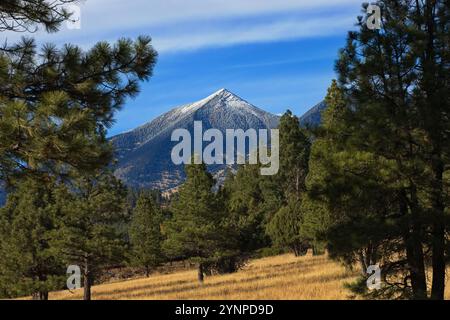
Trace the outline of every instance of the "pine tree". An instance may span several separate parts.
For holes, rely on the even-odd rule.
[[[301,209],[301,203],[306,190],[305,181],[309,169],[308,165],[311,145],[309,137],[300,125],[299,119],[288,110],[281,118],[279,127],[280,133],[280,170],[278,175],[272,178],[281,188],[283,196],[283,205],[269,221],[267,228],[267,232],[275,245],[291,249],[296,256],[305,254],[308,246],[307,239],[300,234],[303,217],[303,213]]]
[[[125,211],[126,203],[126,188],[108,170],[100,173],[95,177],[81,177],[69,188],[62,186],[57,191],[57,203],[60,208],[58,223],[52,238],[52,245],[68,265],[78,265],[82,271],[84,286],[84,300],[91,300],[91,288],[97,276],[101,274],[105,268],[113,266],[123,262],[125,253],[125,236],[119,232],[118,225],[124,221],[126,215]]]
[[[301,197],[301,193],[305,191],[305,179],[307,175],[310,150],[311,143],[309,137],[301,126],[298,117],[294,116],[289,109],[281,118],[279,127],[280,133],[280,169],[278,177],[286,198],[293,197],[298,201]]]
[[[21,183],[14,193],[9,194],[6,206],[0,210],[0,268],[0,296],[11,298],[22,296],[32,295],[34,299],[44,300],[48,299],[48,292],[53,290],[62,289],[65,283],[65,270],[61,259],[54,253],[50,242],[52,233],[55,229],[55,201],[52,191],[54,184],[50,183],[45,185],[30,179]]]
[[[323,126],[317,131],[318,135],[312,147],[310,170],[307,180],[308,196],[304,203],[305,217],[302,229],[313,237],[315,241],[326,241],[330,256],[343,261],[350,266],[354,266],[357,261],[360,265],[362,278],[359,284],[365,286],[367,268],[379,262],[390,264],[392,256],[393,245],[401,236],[399,226],[394,224],[392,219],[399,209],[397,199],[398,192],[395,180],[395,163],[377,156],[370,152],[358,150],[353,144],[354,135],[350,134],[354,128],[351,124],[356,124],[352,110],[337,82],[333,81],[326,99],[328,108],[323,114]],[[386,286],[382,291],[376,292],[376,296],[394,297],[399,293]],[[397,277],[397,270],[390,274],[385,273],[386,279]],[[397,239],[392,243],[384,240],[387,238]],[[399,294],[404,297],[409,294],[405,291]],[[379,253],[386,253],[385,257],[380,257]],[[358,292],[365,288],[355,287]]]
[[[151,45],[150,37],[140,37],[135,41],[121,39],[114,46],[102,41],[86,52],[76,46],[68,44],[61,49],[51,44],[47,44],[38,49],[33,38],[24,38],[16,44],[4,44],[0,51],[0,179],[10,187],[14,182],[15,178],[43,173],[60,175],[64,178],[77,171],[92,172],[109,164],[112,157],[112,151],[106,136],[106,131],[114,121],[114,113],[123,106],[126,97],[135,97],[139,90],[139,82],[147,80],[151,76],[157,55]],[[0,3],[0,32],[5,30],[14,32],[35,31],[42,25],[48,32],[56,32],[63,21],[70,20],[71,14],[66,9],[67,4],[77,3],[77,0],[58,0],[54,1],[42,0],[5,0]]]
[[[373,296],[422,299],[428,298],[427,262],[431,261],[433,273],[431,284],[431,299],[444,298],[447,237],[444,231],[448,229],[448,196],[444,189],[448,184],[449,126],[449,56],[448,27],[450,10],[445,1],[377,1],[382,10],[383,20],[381,31],[368,30],[364,19],[360,19],[359,30],[349,33],[347,45],[341,52],[336,67],[339,74],[338,86],[346,105],[344,116],[336,122],[341,131],[325,127],[326,140],[319,140],[313,151],[313,160],[317,165],[311,184],[311,195],[324,200],[332,216],[333,226],[328,230],[329,244],[338,257],[344,258],[370,248],[376,250],[368,253],[382,266],[384,281],[383,291],[372,292]],[[352,232],[352,241],[345,241],[337,235]],[[336,106],[342,104],[335,99]]]
[[[155,203],[152,195],[147,192],[141,192],[138,198],[136,205],[134,209],[131,223],[129,233],[131,248],[130,260],[133,266],[144,267],[148,278],[151,270],[160,265],[164,260],[162,249],[163,235],[162,237],[161,227],[163,220],[162,213]]]
[[[31,32],[37,31],[39,25],[43,25],[47,32],[53,32],[57,31],[61,24],[63,22],[71,18],[71,13],[65,7],[66,5],[79,2],[79,0],[59,0],[55,1],[41,0],[3,0],[0,4],[0,32],[5,31],[22,32],[26,31]]]
[[[248,255],[254,251],[266,247],[270,245],[270,240],[266,233],[266,227],[272,216],[278,211],[282,204],[283,196],[279,186],[275,180],[268,176],[260,176],[260,165],[246,165],[239,167],[235,176],[230,175],[225,182],[224,191],[227,195],[225,203],[229,223],[237,234],[237,240],[240,252],[244,255]]]
[[[33,40],[24,38],[21,43],[10,47],[7,52],[0,52],[0,149],[0,179],[10,183],[13,178],[27,176],[44,172],[65,177],[75,171],[91,172],[110,164],[112,153],[110,144],[106,137],[106,131],[113,122],[115,112],[123,105],[126,98],[136,96],[139,90],[139,81],[147,80],[150,76],[156,59],[156,54],[150,44],[151,38],[141,36],[136,42],[126,39],[119,40],[114,46],[107,43],[99,43],[85,53],[78,46],[68,45],[61,49],[49,44],[38,51]]]
[[[307,242],[301,233],[302,218],[301,214],[301,201],[292,200],[288,205],[282,207],[272,218],[267,227],[267,232],[275,245],[282,248],[288,248],[292,250],[296,256],[300,256],[306,254],[308,247]]]
[[[177,197],[171,207],[172,215],[172,219],[168,221],[164,227],[167,238],[164,244],[165,252],[172,258],[186,258],[198,264],[198,276],[199,282],[203,282],[206,266],[217,261],[228,253],[222,249],[227,240],[222,228],[224,216],[223,208],[218,207],[217,198],[212,189],[215,181],[207,171],[206,166],[202,165],[187,165],[185,170],[187,177],[185,183],[181,186]]]

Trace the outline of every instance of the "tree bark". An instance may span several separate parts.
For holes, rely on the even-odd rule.
[[[203,265],[204,264],[200,263],[198,269],[198,280],[200,284],[203,284],[204,280],[204,274]]]
[[[424,256],[422,242],[422,235],[421,224],[418,217],[419,212],[415,187],[413,185],[410,190],[411,200],[410,206],[411,212],[411,219],[409,229],[405,233],[404,239],[406,250],[406,258],[408,262],[411,281],[411,285],[413,293],[413,299],[418,300],[422,300],[427,299],[427,282],[426,278]],[[403,214],[408,214],[408,208],[406,200],[402,205],[401,211],[403,211]]]
[[[447,129],[442,119],[445,109],[449,105],[444,103],[440,94],[439,89],[443,83],[437,76],[440,70],[439,54],[442,49],[437,46],[435,41],[439,34],[436,16],[436,12],[437,2],[429,0],[425,2],[424,10],[425,22],[427,37],[427,45],[425,53],[423,57],[423,65],[424,73],[423,78],[426,95],[426,108],[424,114],[427,115],[425,124],[433,147],[430,164],[433,176],[431,196],[432,210],[432,265],[433,273],[431,298],[437,300],[444,300],[446,266],[445,261],[445,206],[443,198],[444,191],[443,182],[444,163],[443,156],[443,140],[445,136],[443,132]]]
[[[37,300],[41,301],[48,300],[48,292],[35,292],[37,293],[33,293],[32,298],[33,300]]]
[[[85,274],[84,277],[84,295],[83,299],[88,301],[91,300],[91,281],[90,276],[89,274]]]
[[[407,259],[409,266],[409,270],[411,279],[411,283],[413,294],[413,299],[418,300],[422,300],[427,299],[427,289],[425,272],[423,256],[423,251],[422,247],[421,242],[416,240],[414,235],[410,235],[408,239],[408,236],[405,241],[407,242],[406,247],[406,251]]]
[[[445,260],[445,229],[443,224],[437,222],[434,227],[433,234],[433,255],[432,260],[433,276],[432,285],[431,298],[435,300],[444,300],[445,290],[446,265]]]
[[[433,271],[432,284],[431,298],[435,300],[444,300],[445,290],[446,267],[445,256],[445,205],[443,199],[443,178],[444,166],[440,159],[436,159],[433,164],[434,178],[435,187],[434,187],[432,199],[433,211],[433,217],[432,246],[432,267]]]
[[[84,271],[84,295],[83,299],[88,301],[91,300],[91,289],[92,281],[91,272],[88,260],[86,257],[84,264],[85,262]]]

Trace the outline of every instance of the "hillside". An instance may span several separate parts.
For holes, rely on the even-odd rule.
[[[170,193],[172,188],[177,187],[184,178],[184,169],[180,166],[173,165],[170,158],[170,153],[174,144],[170,140],[170,135],[175,128],[186,128],[192,131],[193,121],[203,120],[205,129],[213,127],[223,130],[230,128],[254,129],[267,128],[273,128],[278,125],[279,117],[264,111],[254,106],[225,89],[222,89],[206,98],[194,103],[175,108],[150,122],[129,132],[112,137],[111,140],[116,148],[116,157],[118,161],[116,175],[132,187],[144,187],[157,188]],[[300,117],[301,124],[307,126],[316,126],[320,124],[322,111],[327,107],[322,101]],[[224,179],[225,166],[217,166],[210,168],[215,174],[215,178],[220,181]],[[0,183],[0,206],[5,203],[6,194]]]
[[[199,300],[234,299],[239,300],[254,299],[261,300],[270,299],[303,300],[318,299],[323,300],[336,299],[340,300],[347,299],[350,294],[343,286],[346,282],[351,282],[356,274],[347,271],[340,265],[330,260],[325,256],[307,256],[298,258],[291,255],[283,255],[253,261],[243,270],[234,274],[207,277],[204,284],[200,286],[197,281],[197,275],[195,270],[182,271],[171,274],[156,274],[151,277],[96,286],[93,289],[93,298],[105,300],[112,299],[136,299],[143,300],[147,299],[164,300],[172,299],[179,300],[192,299]],[[73,294],[66,291],[49,294],[51,299],[81,299],[83,290],[78,290]]]
[[[116,136],[111,139],[116,149],[116,156],[118,160],[116,175],[130,186],[137,187],[149,187],[167,190],[180,184],[184,177],[184,167],[180,165],[173,165],[171,158],[171,150],[178,142],[171,142],[171,134],[176,129],[187,129],[193,137],[194,121],[202,121],[204,131],[211,128],[219,129],[223,133],[228,129],[241,129],[246,130],[250,128],[257,129],[277,128],[279,117],[259,109],[226,89],[222,89],[197,102],[177,107],[155,119],[149,123],[129,132]],[[216,166],[208,168],[213,172],[223,170],[226,166]]]
[[[320,125],[322,118],[322,111],[326,109],[326,105],[324,101],[323,101],[318,104],[305,113],[304,115],[300,117],[300,121],[301,125],[305,126],[314,127]]]

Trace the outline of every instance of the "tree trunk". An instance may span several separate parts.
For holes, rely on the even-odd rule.
[[[146,266],[145,268],[146,274],[147,279],[150,275],[150,271],[148,266]]]
[[[89,259],[85,258],[84,275],[84,295],[83,299],[88,301],[91,300],[91,289],[92,281],[91,272],[88,260]]]
[[[83,299],[88,301],[91,300],[91,278],[89,274],[85,274],[84,277],[84,295]]]
[[[199,283],[203,284],[204,280],[204,274],[203,265],[204,264],[200,263],[198,269],[198,279]]]
[[[443,119],[443,115],[448,105],[439,92],[440,87],[443,83],[437,74],[442,70],[439,66],[442,62],[439,61],[442,48],[438,47],[435,41],[439,34],[436,16],[437,1],[425,1],[424,16],[426,18],[427,46],[423,56],[424,82],[424,86],[426,94],[426,108],[423,113],[427,115],[425,119],[426,130],[429,132],[429,140],[433,146],[430,164],[433,176],[431,196],[432,210],[432,266],[433,272],[431,298],[438,300],[444,300],[446,263],[445,262],[445,216],[444,214],[445,206],[443,198],[444,191],[443,182],[444,162],[443,157],[443,150],[446,128]]]
[[[418,300],[422,300],[427,299],[427,283],[425,269],[424,256],[422,242],[423,234],[421,228],[421,224],[418,217],[419,211],[417,201],[416,191],[414,187],[411,187],[411,218],[409,230],[406,230],[404,239],[406,250],[406,258],[408,262],[411,284],[413,295],[413,299]],[[400,210],[405,214],[408,215],[408,207],[405,202]]]
[[[433,233],[432,262],[433,273],[431,298],[435,300],[444,300],[445,288],[446,267],[445,258],[445,229],[443,223],[435,222]]]
[[[411,283],[413,294],[413,299],[418,300],[422,300],[427,299],[427,289],[425,272],[423,256],[423,251],[421,243],[414,238],[414,236],[410,236],[410,238],[405,240],[407,242],[406,249],[407,260],[409,265],[409,269],[411,278]]]
[[[361,274],[363,277],[367,277],[367,272],[368,266],[366,264],[366,260],[364,256],[363,250],[360,250],[358,253],[358,258],[360,265],[361,270]]]
[[[294,244],[292,247],[293,252],[295,256],[295,257],[299,257],[300,256],[300,252],[297,244]]]
[[[431,298],[435,300],[444,300],[445,288],[446,267],[445,256],[445,206],[442,195],[443,193],[443,175],[444,167],[442,161],[438,160],[433,161],[434,181],[435,185],[434,187],[432,201],[434,222],[433,220],[432,241],[432,267],[433,271],[432,284]]]
[[[35,292],[37,293],[33,293],[32,298],[34,300],[40,300],[38,301],[48,300],[48,292]]]

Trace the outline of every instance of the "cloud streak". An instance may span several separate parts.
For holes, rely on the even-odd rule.
[[[81,12],[81,30],[68,30],[64,26],[60,32],[50,35],[39,31],[35,36],[40,42],[75,43],[87,48],[96,42],[102,40],[113,41],[123,36],[135,37],[140,34],[150,34],[153,38],[156,49],[161,52],[177,52],[181,50],[195,50],[212,47],[230,46],[238,44],[279,41],[331,35],[343,32],[351,28],[354,22],[354,13],[358,12],[361,4],[361,0],[189,0],[89,0],[80,2]],[[10,42],[16,41],[20,35],[4,33]]]

